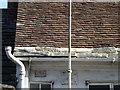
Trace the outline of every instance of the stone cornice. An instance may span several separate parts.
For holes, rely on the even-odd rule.
[[[68,48],[64,48],[50,47],[15,47],[14,51],[14,55],[17,56],[68,56]],[[114,58],[118,57],[119,48],[111,47],[104,47],[100,48],[73,48],[71,49],[72,55],[73,56],[80,58],[88,57],[89,59],[89,57],[98,58],[112,58],[110,57]]]

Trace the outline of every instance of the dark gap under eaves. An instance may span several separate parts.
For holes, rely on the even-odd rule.
[[[15,56],[18,57],[24,57],[22,58],[27,57],[34,57],[47,58],[68,58],[68,56]],[[71,56],[72,58],[76,58],[76,56]]]

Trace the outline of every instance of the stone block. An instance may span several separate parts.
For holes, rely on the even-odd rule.
[[[2,84],[0,84],[0,90],[16,90],[14,86]]]

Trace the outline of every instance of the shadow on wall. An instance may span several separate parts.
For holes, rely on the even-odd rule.
[[[5,46],[10,46],[14,47],[15,42],[16,28],[17,13],[18,3],[16,2],[9,2],[8,5],[8,9],[2,9],[2,83],[5,84],[12,85],[16,86],[15,80],[16,82],[15,69],[16,69],[15,64],[8,59],[5,52]]]
[[[120,50],[118,53],[118,80],[120,81]],[[119,83],[120,83],[120,82],[119,82]]]

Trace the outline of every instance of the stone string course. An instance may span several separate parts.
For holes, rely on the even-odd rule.
[[[68,48],[64,48],[50,47],[15,47],[14,51],[14,55],[17,56],[24,56],[22,57],[27,56],[68,56]],[[71,50],[72,52],[72,56],[83,58],[89,57],[102,58],[117,58],[118,56],[118,50],[120,49],[113,47],[104,47],[102,48],[72,48]]]

